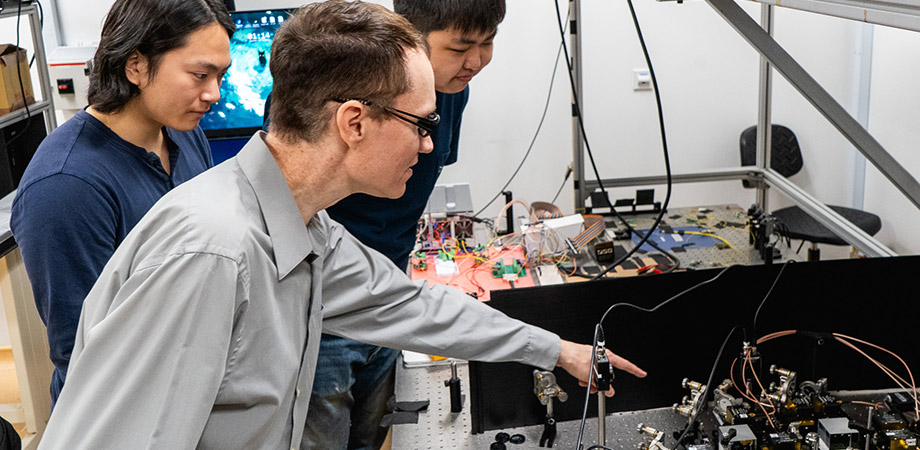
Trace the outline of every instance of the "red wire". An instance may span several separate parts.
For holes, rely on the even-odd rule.
[[[750,368],[753,375],[755,379],[760,387],[762,391],[765,391],[752,365],[750,354],[750,350],[748,350],[745,361],[745,365]],[[762,402],[757,401],[757,403],[761,408],[765,414],[767,419],[774,430],[776,430],[776,425],[774,424],[770,415],[767,411]],[[776,409],[769,397],[769,396],[766,397],[775,412]],[[742,376],[743,374],[743,367],[742,369]]]

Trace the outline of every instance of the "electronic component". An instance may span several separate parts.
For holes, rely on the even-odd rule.
[[[892,410],[900,413],[908,423],[909,427],[915,431],[917,431],[918,418],[914,409],[915,405],[912,397],[906,393],[902,392],[895,392],[886,396],[885,402],[889,407]]]
[[[845,417],[840,417],[836,418],[824,418],[818,420],[819,449],[824,450],[842,450],[856,447],[858,443],[858,432],[849,427],[849,419]]]
[[[753,450],[757,449],[757,440],[755,434],[748,425],[734,425],[732,426],[723,426],[718,428],[719,434],[719,442],[720,450]]]
[[[764,448],[771,450],[801,450],[801,443],[798,437],[789,433],[768,433],[765,438],[765,443]]]
[[[505,263],[504,258],[503,260],[494,264],[492,270],[492,276],[495,278],[500,278],[509,281],[515,281],[520,277],[526,275],[526,270],[518,259],[513,259],[510,264]]]
[[[878,448],[881,450],[918,450],[918,435],[908,430],[900,429],[896,430],[886,431],[878,436]]]
[[[907,429],[907,424],[899,415],[889,412],[880,412],[872,417],[875,428],[881,431],[889,431],[903,429]]]
[[[597,262],[603,264],[613,262],[616,258],[615,246],[613,242],[609,241],[605,241],[601,242],[597,242],[594,246],[594,250],[595,258]]]
[[[417,249],[426,251],[437,250],[447,247],[458,248],[465,251],[470,248],[473,242],[466,242],[474,238],[474,226],[473,221],[470,217],[460,216],[437,217],[427,215],[418,221],[417,230]]]
[[[813,405],[813,410],[815,414],[815,417],[834,417],[843,415],[841,406],[841,402],[831,395],[829,394],[819,394],[812,397]]]
[[[427,260],[427,254],[423,251],[419,251],[414,253],[411,259],[411,263],[413,268],[419,271],[426,271],[428,267]]]
[[[528,258],[532,262],[536,262],[542,259],[543,255],[556,255],[568,252],[576,253],[578,247],[572,241],[581,238],[586,239],[585,243],[603,232],[603,220],[593,220],[599,223],[593,231],[597,232],[589,237],[585,235],[586,220],[584,216],[577,214],[544,220],[538,222],[521,225],[521,232],[524,237],[524,243]]]
[[[425,211],[426,213],[440,214],[448,216],[454,215],[473,214],[473,206],[469,184],[455,184],[453,185],[436,185],[433,190],[429,198]]]

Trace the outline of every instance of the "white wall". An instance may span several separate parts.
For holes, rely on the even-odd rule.
[[[738,165],[738,135],[757,120],[757,53],[704,2],[693,0],[677,3],[634,0],[660,84],[673,172],[692,172]],[[559,43],[553,2],[547,0],[507,0],[508,13],[497,38],[493,63],[475,79],[462,129],[460,162],[444,170],[441,182],[471,182],[475,205],[485,204],[503,185],[527,149],[542,112]],[[603,178],[663,174],[664,170],[653,93],[632,91],[633,69],[646,67],[625,2],[587,0],[583,1],[584,108],[589,139]],[[916,122],[920,113],[913,81],[917,78],[920,62],[900,56],[916,54],[920,34],[878,28],[874,51],[870,131],[915,174],[920,174],[920,158],[912,153],[920,129],[902,124]],[[844,106],[855,112],[860,23],[776,7],[774,32],[778,41]],[[777,73],[774,84],[773,120],[795,130],[805,154],[805,169],[791,179],[818,198],[830,204],[850,205],[853,201],[853,170],[855,150]],[[560,185],[566,165],[572,160],[568,81],[561,63],[553,87],[550,109],[531,156],[509,189],[527,201],[550,200]],[[869,165],[864,208],[882,215],[884,225],[879,239],[899,252],[919,252],[920,245],[907,228],[920,214],[888,186]],[[97,41],[102,19],[112,0],[60,2],[62,43],[75,46]],[[746,205],[754,201],[753,191],[742,190],[739,183],[676,184],[671,205],[731,203]],[[238,10],[300,6],[301,0],[236,0]],[[571,179],[557,202],[564,210],[572,210]],[[759,19],[760,5],[744,1],[741,7]],[[787,200],[774,193],[770,201],[774,208],[788,204]],[[632,197],[632,190],[616,190],[612,197]],[[657,187],[658,199],[664,198],[664,187]],[[487,213],[496,213],[499,205],[493,205]],[[391,7],[391,0],[378,2]]]
[[[757,57],[755,51],[704,2],[666,3],[638,0],[635,4],[660,85],[673,172],[696,172],[710,168],[738,166],[739,162],[738,138],[741,130],[757,122]],[[541,112],[558,40],[553,3],[510,0],[507,19],[500,29],[494,61],[475,81],[461,140],[462,161],[443,172],[442,181],[473,181],[474,202],[481,205],[499,189],[525,149]],[[625,2],[585,2],[583,7],[584,105],[588,134],[602,178],[664,174],[663,160],[653,93],[632,90],[633,69],[646,67]],[[826,202],[848,203],[851,150],[846,143],[782,78],[776,78],[774,101],[774,120],[795,129],[806,152],[806,169],[794,180]],[[845,105],[852,103],[852,49],[857,35],[854,23],[779,9],[776,16],[776,38]],[[553,93],[553,108],[525,171],[509,188],[529,200],[550,200],[561,180],[565,165],[571,160],[571,122],[568,115],[569,92],[561,69]],[[754,201],[753,192],[741,189],[739,184],[676,185],[672,205],[708,204],[730,202],[746,205]],[[566,209],[573,207],[571,190],[558,203]],[[759,15],[759,6],[747,3],[742,6],[751,14]],[[632,190],[620,190],[613,197],[632,197]],[[665,195],[663,187],[657,190],[660,199]]]
[[[876,27],[874,45],[869,130],[882,145],[909,171],[916,177],[920,174],[920,153],[918,147],[920,139],[920,90],[916,81],[920,78],[920,59],[914,57],[920,53],[920,33]],[[917,226],[920,222],[920,212],[870,164],[866,179],[866,208],[883,217],[883,227],[879,235],[881,241],[889,244],[897,253],[920,253],[920,240],[917,236]]]

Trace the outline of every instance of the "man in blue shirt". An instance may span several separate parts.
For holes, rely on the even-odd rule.
[[[420,155],[403,196],[397,199],[388,199],[355,193],[327,209],[330,216],[342,224],[364,244],[384,254],[400,268],[405,270],[416,239],[416,226],[443,167],[457,161],[461,120],[469,95],[468,82],[491,61],[494,36],[505,13],[505,0],[394,0],[394,10],[405,17],[425,36],[430,48],[430,59],[434,73],[437,108],[441,120],[433,135],[434,151]],[[381,418],[388,412],[387,403],[393,392],[395,363],[399,351],[370,345],[345,338],[323,334],[302,448],[335,449],[378,449],[386,437],[387,429],[380,427]]]
[[[38,311],[47,328],[51,359],[55,367],[50,392],[55,403],[65,381],[83,301],[111,256],[131,230],[158,199],[175,186],[203,172],[212,165],[208,143],[197,123],[219,97],[220,80],[230,63],[229,37],[236,30],[221,0],[189,2],[182,0],[117,0],[106,17],[90,78],[87,107],[54,131],[41,143],[23,176],[12,208],[11,227],[31,282]]]

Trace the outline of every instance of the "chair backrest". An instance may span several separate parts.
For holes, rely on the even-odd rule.
[[[771,131],[771,168],[785,177],[789,177],[799,172],[803,166],[803,161],[800,146],[794,133],[787,127],[774,124]],[[742,165],[756,165],[756,142],[757,126],[752,126],[742,132],[740,138],[740,152]]]

